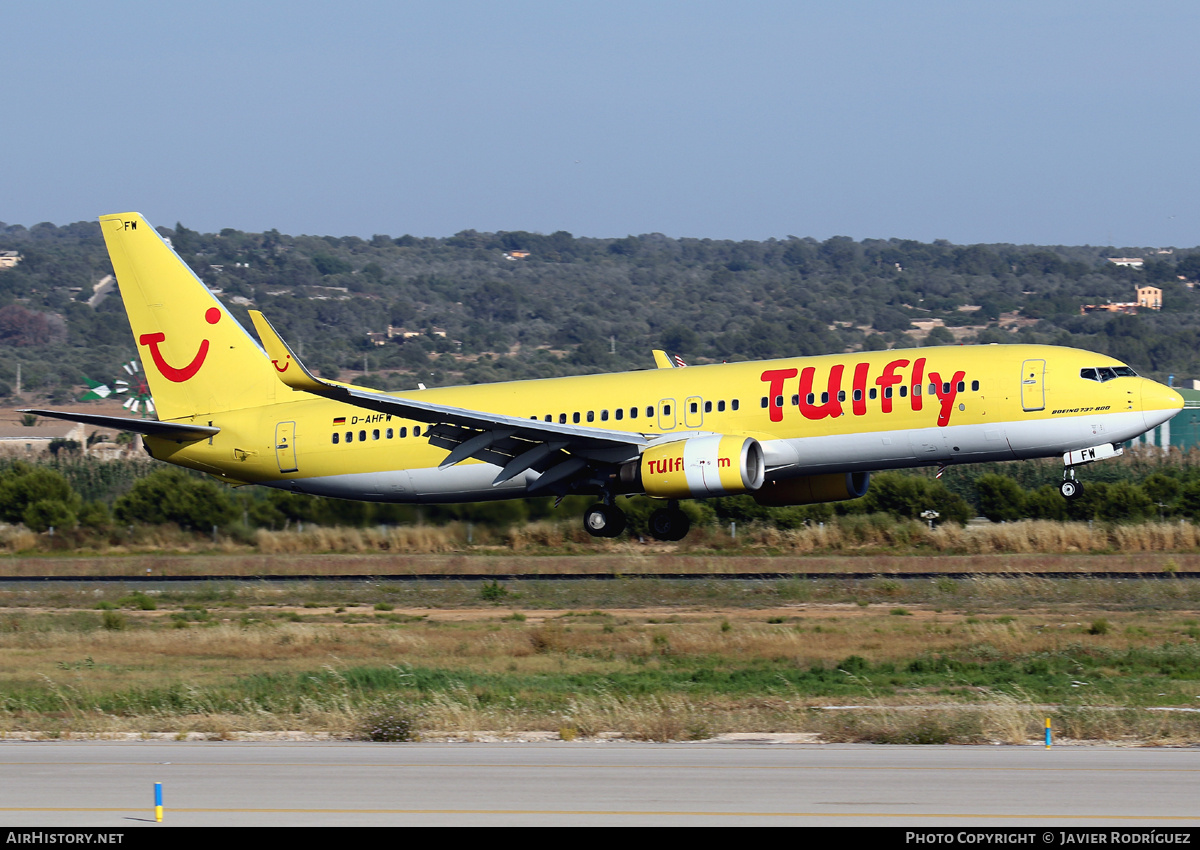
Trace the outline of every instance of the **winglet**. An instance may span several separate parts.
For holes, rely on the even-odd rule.
[[[674,368],[675,366],[668,354],[663,350],[656,349],[652,351],[657,369],[665,369]]]
[[[286,385],[294,389],[319,394],[326,394],[331,387],[312,375],[270,324],[260,311],[250,310],[249,314],[264,347],[279,379]]]

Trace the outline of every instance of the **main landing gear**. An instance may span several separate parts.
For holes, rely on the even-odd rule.
[[[676,501],[670,501],[666,509],[660,509],[651,514],[648,524],[650,534],[657,539],[667,541],[675,541],[682,540],[687,534],[690,529],[690,520],[686,514],[679,509]]]
[[[666,541],[675,541],[682,540],[690,529],[690,521],[687,515],[679,509],[678,502],[671,500],[666,508],[657,510],[652,513],[648,522],[649,533],[656,539]],[[588,508],[584,515],[584,528],[591,536],[613,538],[620,535],[627,526],[625,514],[614,505],[607,503],[598,503]]]
[[[626,518],[624,513],[612,504],[597,503],[589,508],[584,515],[584,528],[591,536],[614,538],[620,535],[626,527]]]

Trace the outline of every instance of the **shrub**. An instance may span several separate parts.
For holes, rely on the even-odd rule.
[[[117,604],[123,607],[149,611],[157,610],[157,606],[156,602],[141,591],[136,591],[119,599]]]
[[[375,711],[364,718],[360,726],[359,735],[360,739],[376,742],[406,742],[419,740],[413,715],[403,709],[389,708]]]
[[[480,592],[481,597],[486,601],[497,603],[509,594],[508,590],[497,581],[493,581],[482,584]]]

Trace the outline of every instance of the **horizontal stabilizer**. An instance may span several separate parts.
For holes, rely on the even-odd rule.
[[[25,409],[18,412],[59,419],[178,440],[189,441],[206,439],[220,432],[218,427],[91,414],[35,409]]]

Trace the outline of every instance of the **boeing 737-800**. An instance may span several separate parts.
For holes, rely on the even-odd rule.
[[[140,432],[149,455],[236,483],[252,483],[313,495],[383,502],[460,502],[548,495],[591,494],[599,499],[585,514],[584,527],[594,536],[616,537],[626,524],[615,497],[643,493],[666,501],[651,519],[651,533],[661,539],[680,540],[689,529],[680,499],[746,494],[767,505],[802,504],[862,497],[872,470],[1057,456],[1064,458],[1063,496],[1079,495],[1076,466],[1121,454],[1121,444],[1168,420],[1182,408],[1182,396],[1110,357],[1072,348],[1026,345],[951,346],[854,353],[680,368],[658,351],[654,370],[387,393],[321,379],[310,373],[260,312],[251,311],[260,346],[139,214],[101,216],[102,229],[160,420],[152,421],[42,410],[30,412]]]

